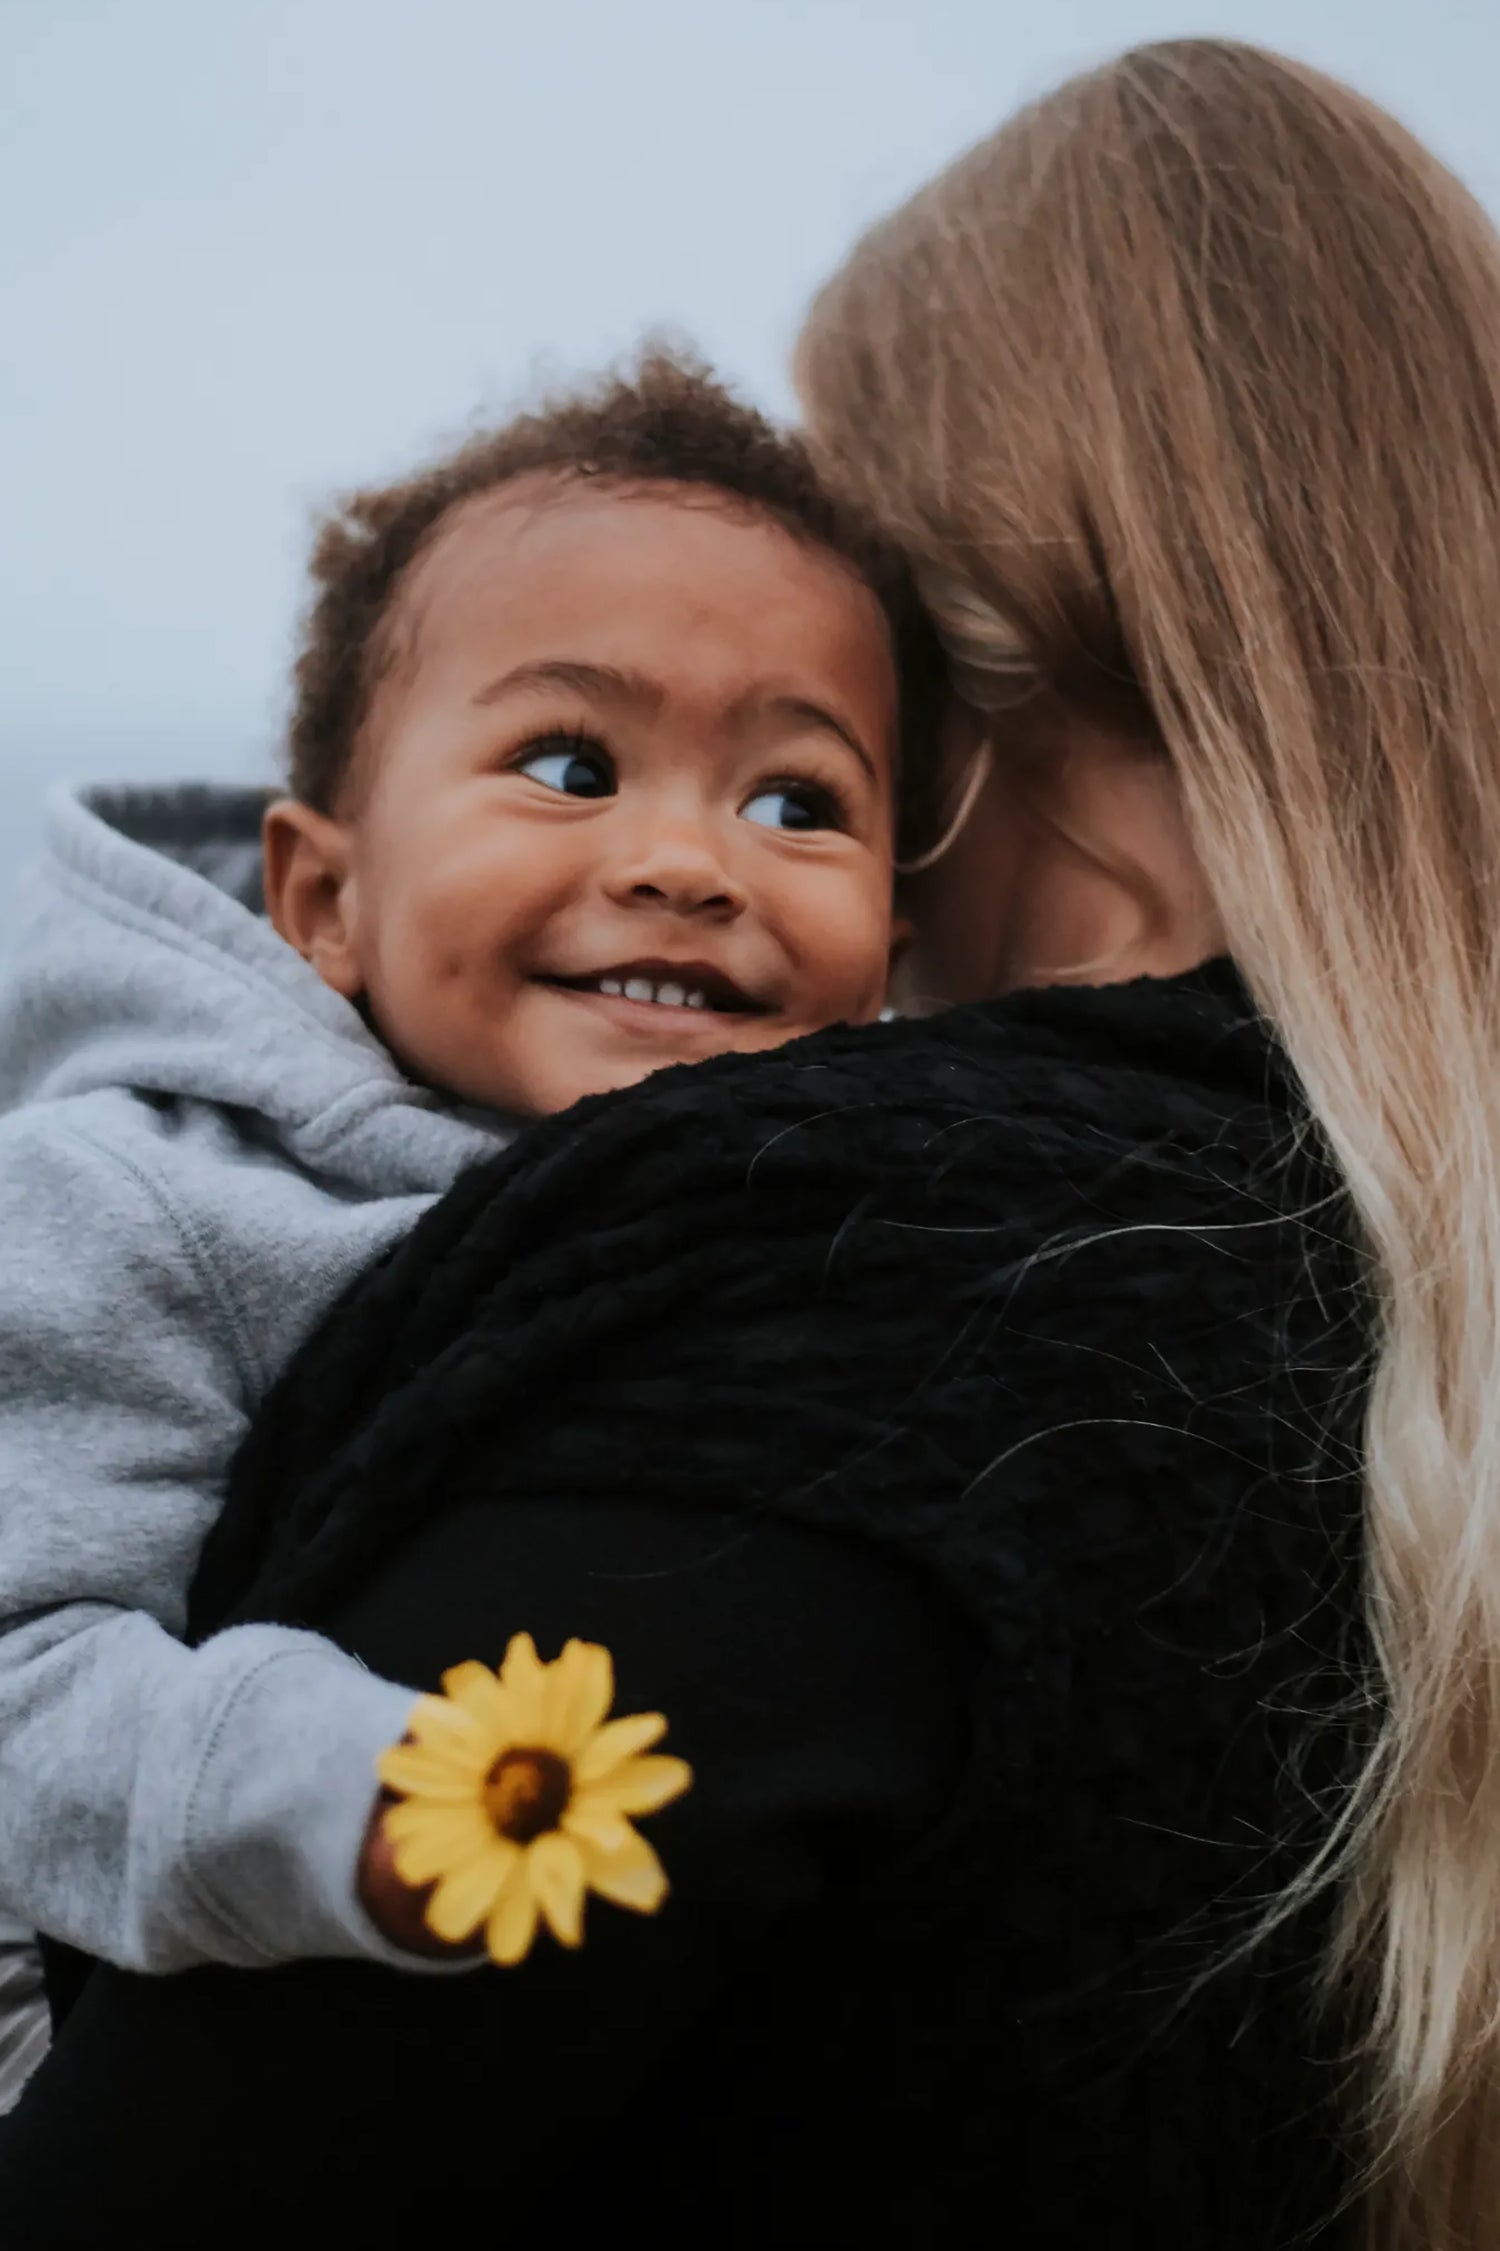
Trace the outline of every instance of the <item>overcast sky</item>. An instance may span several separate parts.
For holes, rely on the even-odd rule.
[[[0,927],[17,863],[35,846],[41,792],[52,777],[272,774],[311,508],[339,485],[392,473],[484,412],[500,412],[542,374],[591,367],[658,325],[694,336],[724,371],[778,411],[790,406],[783,366],[802,303],[860,227],[1029,95],[1133,39],[1221,31],[1281,46],[1349,77],[1397,110],[1500,210],[1500,3],[1482,0],[1258,0],[1186,11],[1151,0],[369,0],[0,0]]]

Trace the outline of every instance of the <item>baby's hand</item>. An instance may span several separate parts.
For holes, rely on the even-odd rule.
[[[482,1942],[451,1943],[435,1936],[425,1923],[425,1910],[433,1885],[409,1886],[398,1874],[383,1820],[388,1807],[400,1802],[395,1792],[383,1788],[377,1793],[364,1836],[356,1872],[356,1891],[361,1905],[383,1937],[409,1953],[431,1959],[460,1959],[484,1952]]]

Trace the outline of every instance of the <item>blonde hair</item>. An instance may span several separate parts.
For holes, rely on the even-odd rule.
[[[1200,858],[1232,951],[1288,1052],[1347,1186],[1369,1258],[1379,1348],[1365,1434],[1368,1607],[1379,1673],[1377,1747],[1303,1892],[1337,1875],[1345,1899],[1337,1968],[1362,1973],[1372,2083],[1370,2241],[1408,2251],[1475,2251],[1500,2231],[1500,946],[1500,243],[1469,194],[1387,115],[1314,71],[1233,43],[1191,40],[1138,50],[1027,109],[867,237],[814,306],[798,366],[814,438],[834,468],[923,569],[972,701],[1027,674],[1080,712],[1154,730],[1173,762]]]

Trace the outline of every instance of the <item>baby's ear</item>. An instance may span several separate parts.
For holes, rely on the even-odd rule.
[[[364,989],[356,942],[356,891],[351,872],[350,834],[345,824],[289,797],[272,802],[263,821],[264,886],[269,918],[279,935],[307,961],[329,987],[353,1001]]]

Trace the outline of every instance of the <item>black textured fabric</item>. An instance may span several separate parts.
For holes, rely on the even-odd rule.
[[[0,2197],[50,2247],[129,2206],[128,2155],[79,2138],[112,2063],[214,2135],[188,2084],[213,2084],[229,2204],[205,2216],[212,2162],[194,2173],[193,2222],[220,2243],[282,2211],[368,2224],[393,2210],[389,2153],[426,2130],[483,2163],[423,2174],[441,2220],[492,2177],[494,2218],[589,2242],[602,2181],[653,2137],[640,2224],[665,2240],[1243,2250],[1343,2241],[1339,2042],[1311,2005],[1326,1906],[1239,1946],[1318,1838],[1353,1748],[1342,1714],[1360,1680],[1358,1446],[1366,1347],[1359,1265],[1286,1073],[1227,964],[1170,982],[1044,994],[674,1074],[554,1120],[459,1186],[326,1324],[265,1407],[201,1566],[194,1630],[265,1617],[323,1626],[372,1663],[431,1670],[518,1623],[608,1635],[644,1695],[669,1679],[675,1743],[699,1762],[700,1786],[659,1827],[679,1891],[655,1925],[602,1916],[581,1955],[441,1985],[348,1966],[149,1982],[99,1972],[0,2152]],[[277,2045],[302,2112],[325,2090],[327,2138],[274,2121]],[[107,2187],[46,2221],[65,2147]],[[679,1592],[680,1539],[731,1561]],[[732,1608],[740,1543],[767,1630]],[[445,2124],[421,2105],[448,2058]]]

